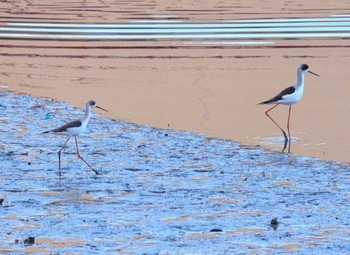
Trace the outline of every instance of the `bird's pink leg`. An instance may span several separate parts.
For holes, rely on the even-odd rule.
[[[58,151],[59,161],[59,176],[61,176],[61,153],[66,145],[70,138],[70,136],[69,136],[66,141],[62,146],[60,150]]]
[[[77,138],[78,137],[74,136],[76,145],[76,149],[78,158],[82,160],[86,165],[90,167],[91,171],[92,170],[97,174],[99,174],[99,172],[98,172],[88,163],[83,159],[79,153],[78,147]]]
[[[289,140],[289,144],[288,153],[290,153],[291,136],[290,131],[290,122],[291,110],[291,106],[290,104],[289,109],[288,120],[287,125]]]
[[[265,112],[266,116],[270,118],[273,123],[281,130],[284,136],[285,140],[284,146],[282,150],[283,153],[286,148],[288,140],[287,136],[285,132],[277,123],[268,113],[279,105],[280,104],[276,104]]]
[[[282,132],[286,141],[288,141],[288,140],[287,136],[285,132],[274,120],[268,113],[279,105],[280,104],[277,104],[275,105],[271,108],[269,109],[265,112],[266,116],[270,118],[272,121]]]

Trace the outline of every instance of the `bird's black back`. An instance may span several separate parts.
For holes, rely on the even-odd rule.
[[[82,125],[82,122],[80,120],[77,120],[73,121],[62,126],[55,129],[43,132],[43,133],[56,132],[63,132],[67,131],[67,128],[78,127]]]
[[[295,92],[295,88],[296,87],[292,86],[290,87],[289,87],[280,92],[279,94],[272,98],[266,101],[259,103],[262,104],[267,104],[272,103],[283,99],[281,98],[286,95],[293,94]]]

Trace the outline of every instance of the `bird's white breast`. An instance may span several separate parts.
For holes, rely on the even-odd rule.
[[[71,135],[75,136],[79,135],[83,132],[85,128],[84,128],[82,124],[80,127],[75,127],[67,128],[68,133]]]
[[[280,104],[291,105],[297,103],[301,98],[303,94],[303,85],[302,87],[296,88],[295,92],[292,94],[285,95],[281,98],[284,100],[281,100]]]

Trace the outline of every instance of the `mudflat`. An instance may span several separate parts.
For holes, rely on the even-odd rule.
[[[57,152],[65,137],[48,134],[37,134],[42,130],[52,127],[73,116],[81,116],[83,111],[63,102],[24,95],[2,92],[0,108],[2,110],[0,140],[5,142],[0,153],[0,160],[3,171],[0,171],[0,228],[0,254],[116,254],[296,254],[314,254],[315,246],[320,254],[343,254],[349,251],[348,231],[349,215],[349,163],[339,163],[270,151],[257,146],[244,146],[232,141],[210,138],[206,136],[189,132],[159,129],[105,118],[98,115],[98,109],[93,113],[89,127],[90,133],[79,137],[80,154],[101,174],[97,175],[76,157],[74,141],[69,141],[62,155],[62,177],[58,176],[58,157]]]

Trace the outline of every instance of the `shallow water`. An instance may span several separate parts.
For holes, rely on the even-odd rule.
[[[0,138],[3,142],[0,158],[2,165],[0,176],[0,198],[6,198],[8,206],[0,206],[0,253],[18,254],[29,253],[56,254],[193,254],[325,254],[343,254],[349,250],[349,199],[348,188],[350,184],[349,164],[337,164],[316,159],[283,154],[256,147],[243,146],[231,141],[210,138],[193,133],[154,128],[103,118],[94,113],[87,134],[79,136],[80,152],[101,174],[96,176],[75,155],[74,142],[69,143],[63,154],[63,177],[58,178],[57,150],[64,141],[65,137],[39,134],[44,131],[82,114],[82,110],[50,99],[38,99],[28,96],[0,93],[0,103],[2,113]],[[35,244],[23,243],[29,237],[35,237]],[[272,218],[277,218],[277,226],[270,225]],[[222,232],[210,232],[215,229]]]

